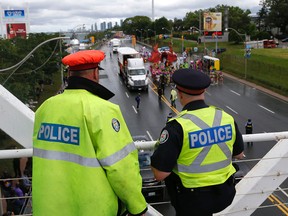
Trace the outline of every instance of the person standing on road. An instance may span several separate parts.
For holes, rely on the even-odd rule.
[[[142,180],[139,169],[138,152],[125,122],[119,106],[108,101],[114,94],[99,83],[100,62],[105,58],[105,54],[98,50],[87,50],[74,53],[64,57],[62,63],[69,66],[68,86],[63,93],[50,98],[43,103],[35,113],[33,140],[33,179],[32,183],[33,193],[33,215],[37,216],[48,215],[59,216],[99,215],[115,216],[122,215],[126,212],[130,215],[143,215],[147,210],[147,205],[144,197],[141,192],[142,188]]]
[[[157,89],[158,97],[158,99],[160,102],[163,94],[163,91],[160,85],[159,85]]]
[[[178,97],[183,108],[181,112],[175,117],[169,120],[164,127],[156,144],[156,148],[151,158],[151,166],[155,177],[158,181],[165,180],[166,186],[177,216],[197,215],[202,216],[212,216],[212,214],[221,211],[231,204],[236,193],[234,179],[235,168],[232,164],[232,157],[242,160],[244,147],[242,136],[232,116],[228,114],[221,109],[213,106],[208,106],[205,102],[205,90],[210,84],[210,77],[201,72],[191,69],[180,69],[175,71],[172,77],[178,92]]]
[[[135,98],[136,103],[136,107],[138,110],[140,105],[141,99],[141,95],[139,92],[138,94]]]
[[[245,128],[246,134],[252,134],[253,132],[253,127],[252,120],[250,119],[248,119],[245,125]],[[247,146],[249,146],[251,143],[251,146],[253,146],[253,142],[247,142]]]
[[[174,87],[173,86],[170,93],[170,97],[171,105],[172,107],[176,108],[176,105],[177,93]]]

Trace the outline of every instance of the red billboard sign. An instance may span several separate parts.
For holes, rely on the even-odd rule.
[[[10,24],[6,24],[7,35],[7,39],[11,39],[15,37],[21,37],[25,39],[26,39],[26,24],[24,23],[8,23]]]

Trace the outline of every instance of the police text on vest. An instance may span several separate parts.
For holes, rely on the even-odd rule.
[[[43,140],[51,142],[58,142],[70,144],[79,145],[79,136],[80,128],[66,125],[54,124],[42,123],[38,132],[38,138],[39,140]]]
[[[188,134],[189,138],[189,142],[190,148],[197,148],[211,145],[221,143],[228,141],[232,139],[232,128],[230,124],[229,125],[219,126],[201,130],[193,132],[191,132]]]

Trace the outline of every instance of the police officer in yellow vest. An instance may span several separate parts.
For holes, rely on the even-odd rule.
[[[68,86],[63,93],[50,98],[44,102],[36,112],[35,119],[33,141],[33,216],[100,216],[133,215],[144,215],[147,209],[147,204],[141,192],[142,186],[142,180],[140,175],[137,150],[121,113],[119,106],[108,101],[114,94],[98,83],[99,79],[100,62],[106,57],[102,51],[92,50],[87,50],[68,55],[62,59],[62,63],[69,66]]]
[[[178,97],[183,108],[181,112],[175,117],[169,120],[165,127],[163,128],[159,139],[156,145],[156,149],[151,159],[151,164],[156,180],[165,180],[172,204],[176,211],[176,216],[185,216],[189,215],[202,216],[212,216],[212,214],[221,211],[231,204],[235,195],[235,188],[233,175],[235,170],[232,164],[232,156],[240,160],[243,156],[244,146],[242,136],[232,116],[217,107],[207,105],[204,100],[205,89],[210,85],[210,78],[202,72],[191,69],[180,69],[175,71],[172,77],[178,93]]]

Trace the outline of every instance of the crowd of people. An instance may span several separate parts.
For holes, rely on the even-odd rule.
[[[31,190],[32,183],[31,178],[32,180],[32,175],[31,171],[28,170],[30,169],[25,169],[23,173],[21,174],[17,172],[12,175],[7,171],[6,170],[2,172],[0,184],[1,182],[1,190],[2,198],[4,198],[2,202],[4,211],[3,216],[10,215],[17,215],[21,214],[26,204],[28,199],[23,197],[30,194]]]

